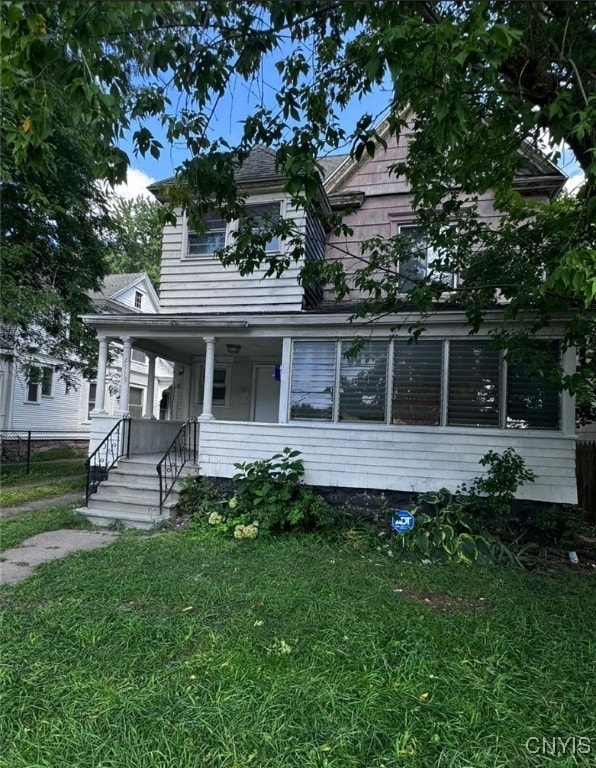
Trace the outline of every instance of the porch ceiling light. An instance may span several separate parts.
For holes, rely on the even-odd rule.
[[[235,344],[228,344],[226,345],[228,353],[233,354],[238,354],[241,350],[241,345]]]

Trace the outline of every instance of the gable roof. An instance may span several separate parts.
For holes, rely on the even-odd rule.
[[[143,272],[133,273],[112,274],[105,276],[100,291],[88,291],[88,296],[98,308],[110,306],[111,309],[118,309],[119,306],[125,308],[127,312],[141,312],[141,310],[137,310],[126,307],[120,303],[119,298],[128,290],[138,287],[142,287],[149,296],[151,301],[159,312],[159,298],[152,285],[147,273]]]
[[[523,159],[521,167],[513,185],[514,189],[531,194],[545,193],[555,197],[562,189],[567,179],[566,174],[532,145],[529,141],[525,141],[518,150]],[[371,158],[364,152],[360,159],[356,160],[349,154],[336,157],[343,159],[331,168],[329,175],[325,179],[325,189],[328,195],[339,192],[347,181],[352,178]],[[389,139],[389,121],[386,117],[376,129],[378,134],[385,139]],[[402,135],[408,135],[406,130]]]

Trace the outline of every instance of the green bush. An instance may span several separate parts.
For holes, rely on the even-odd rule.
[[[312,530],[326,528],[335,524],[346,513],[329,505],[311,489],[302,485],[304,467],[299,452],[286,447],[282,452],[268,459],[236,464],[238,471],[233,479],[235,491],[231,498],[208,479],[185,481],[179,497],[178,507],[180,514],[192,516],[193,522],[202,525],[208,525],[219,532],[239,538],[254,538],[261,532],[276,533],[292,529]]]

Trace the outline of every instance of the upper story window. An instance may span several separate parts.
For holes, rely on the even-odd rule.
[[[201,233],[188,229],[186,254],[186,258],[198,258],[204,256],[211,256],[226,246],[228,228],[232,231],[238,227],[238,222],[233,222],[229,224],[219,216],[218,212],[209,212],[204,219],[205,231]],[[258,233],[270,224],[279,221],[280,215],[280,201],[250,204],[245,207],[244,221],[249,222],[252,229]],[[279,251],[280,242],[278,237],[272,237],[265,245],[265,251],[269,253]]]
[[[187,257],[193,257],[208,256],[213,254],[218,250],[226,246],[226,232],[227,224],[216,212],[206,214],[204,221],[205,229],[204,233],[199,233],[192,230],[188,230]]]
[[[135,291],[134,300],[134,304],[135,308],[140,309],[142,308],[142,304],[143,294],[139,291]]]
[[[276,223],[280,217],[280,202],[272,202],[270,203],[264,203],[247,205],[245,209],[246,213],[246,219],[250,220],[252,228],[257,231],[263,228],[269,223]],[[273,237],[265,244],[265,252],[274,252],[279,251],[279,237]]]
[[[147,362],[146,354],[140,350],[133,348],[131,357],[134,362],[142,364],[146,364]]]
[[[39,403],[42,397],[52,397],[53,391],[53,377],[54,371],[52,367],[48,367],[30,366],[26,387],[26,402],[31,403]]]
[[[400,225],[399,234],[405,236],[411,241],[412,249],[412,257],[400,263],[399,272],[403,278],[402,287],[403,292],[407,293],[413,290],[420,280],[430,276],[444,284],[446,288],[454,288],[454,274],[438,271],[436,263],[439,257],[438,252],[429,244],[425,228],[415,225]]]

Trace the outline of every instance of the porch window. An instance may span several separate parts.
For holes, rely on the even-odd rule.
[[[488,341],[452,340],[449,347],[448,425],[465,426],[499,426],[500,386],[500,353]]]
[[[295,419],[310,419],[329,421],[333,420],[333,414],[336,360],[336,343],[332,341],[295,341],[293,348],[293,359],[290,404],[290,418]]]
[[[280,202],[273,202],[271,203],[254,204],[245,206],[245,217],[251,224],[252,229],[258,233],[263,227],[270,223],[278,223],[280,216]],[[279,251],[279,237],[272,237],[265,245],[265,252],[274,252]]]
[[[446,288],[454,288],[454,274],[436,270],[436,263],[439,257],[438,252],[429,244],[425,229],[416,225],[404,225],[399,227],[399,234],[404,236],[411,242],[412,257],[399,263],[399,272],[402,277],[401,289],[404,293],[408,293],[414,289],[419,281],[431,275],[435,279],[444,284]]]
[[[225,407],[229,404],[228,397],[229,371],[227,367],[215,367],[214,372],[212,394],[212,405],[215,406]],[[200,383],[198,397],[198,402],[200,405],[203,401],[205,371],[202,365],[201,370]]]
[[[410,344],[404,341],[395,342],[394,367],[392,398],[392,423],[397,424],[439,425],[441,421],[441,399],[442,377],[443,342],[439,340],[425,340]]]
[[[215,212],[207,213],[204,219],[205,232],[200,233],[190,229],[188,233],[187,253],[187,257],[193,257],[208,256],[225,247],[226,233],[227,223]]]
[[[558,429],[560,425],[560,394],[554,382],[549,379],[555,368],[559,354],[558,344],[551,344],[541,350],[549,356],[542,367],[544,378],[539,380],[530,378],[524,366],[520,364],[507,364],[507,404],[506,427],[516,429]]]
[[[144,392],[142,388],[131,386],[129,390],[129,412],[131,417],[137,419],[142,418],[143,410],[143,398]]]
[[[366,343],[356,356],[349,355],[353,342],[343,342],[341,348],[339,421],[363,421],[384,422],[386,406],[387,362],[388,343],[384,341]]]

